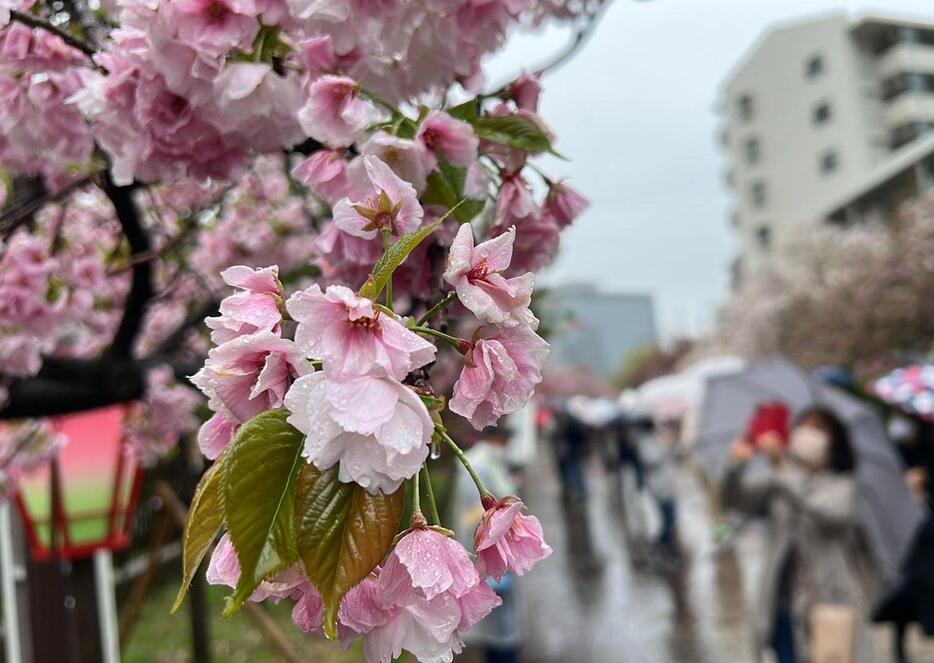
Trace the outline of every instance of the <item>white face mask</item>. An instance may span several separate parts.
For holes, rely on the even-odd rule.
[[[812,426],[804,426],[795,427],[790,437],[789,448],[791,454],[808,466],[814,468],[820,468],[826,464],[830,443],[829,435],[822,430]]]

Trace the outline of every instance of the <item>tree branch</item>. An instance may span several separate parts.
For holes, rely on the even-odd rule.
[[[113,404],[134,401],[145,394],[145,370],[138,362],[110,355],[105,355],[97,359],[88,360],[45,357],[42,369],[35,377],[13,379],[9,386],[9,401],[0,411],[0,419],[30,418],[51,416],[86,410]]]
[[[83,35],[89,40],[91,46],[98,50],[105,39],[101,23],[97,20],[95,16],[89,9],[86,2],[79,0],[64,0],[64,4],[70,16],[73,16],[80,27]]]
[[[124,304],[124,313],[111,345],[106,353],[130,359],[135,340],[141,328],[147,305],[154,294],[152,264],[148,261],[138,261],[133,266],[131,287]],[[112,203],[123,232],[131,251],[131,261],[141,254],[145,254],[151,250],[151,242],[146,230],[142,225],[138,209],[132,197],[134,186],[118,186],[113,183],[109,171],[103,174],[102,189]]]
[[[179,326],[170,334],[161,343],[146,360],[147,364],[164,362],[169,356],[179,348],[190,331],[197,326],[204,323],[206,317],[217,314],[219,305],[218,301],[209,301],[193,309]]]
[[[530,68],[531,71],[536,72],[541,76],[551,73],[571,60],[580,50],[594,33],[604,12],[611,3],[604,0],[593,12],[588,14],[585,23],[575,31],[569,43],[550,59],[539,66]],[[513,76],[510,80],[495,88],[495,92],[485,95],[492,97],[499,96],[505,93],[509,86],[517,77]]]
[[[45,20],[17,10],[10,10],[11,19],[33,28],[39,28],[47,31],[59,37],[68,45],[80,51],[90,58],[95,67],[103,71],[107,71],[102,67],[93,62],[93,56],[98,52],[93,46],[69,32],[60,28]]]
[[[93,182],[93,175],[75,181],[54,192],[49,192],[43,185],[37,194],[29,197],[18,203],[15,199],[12,206],[0,216],[0,235],[4,240],[21,225],[29,220],[35,212],[48,203],[60,201],[75,191]]]

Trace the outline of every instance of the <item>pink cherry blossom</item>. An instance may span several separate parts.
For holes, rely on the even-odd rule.
[[[460,228],[450,248],[444,279],[455,288],[460,302],[482,321],[510,326],[520,323],[536,327],[537,321],[528,309],[535,280],[532,273],[508,279],[501,275],[510,265],[515,234],[514,228],[495,238],[474,246],[473,230],[469,224],[464,224]]]
[[[441,111],[432,111],[423,120],[415,137],[432,157],[440,157],[457,167],[468,167],[476,160],[479,141],[470,125]],[[433,158],[428,169],[435,168],[436,163]]]
[[[367,377],[338,382],[328,379],[326,370],[302,377],[295,381],[285,398],[285,406],[291,411],[288,422],[307,435],[302,455],[322,471],[339,463],[339,480],[346,482],[354,482],[371,492],[392,493],[406,480],[419,471],[428,454],[428,447],[434,427],[427,408],[413,391],[393,379]]]
[[[292,174],[298,180],[309,186],[313,193],[326,202],[333,205],[336,201],[349,195],[351,189],[347,171],[347,163],[342,152],[338,150],[319,150],[303,161],[293,169]]]
[[[360,633],[364,641],[364,652],[368,663],[389,663],[399,657],[404,649],[409,651],[420,661],[450,662],[463,648],[462,636],[502,601],[484,582],[477,582],[458,598],[448,594],[441,594],[430,600],[417,595],[405,606],[387,605],[381,601],[379,594],[379,580],[370,576],[345,595],[339,614],[340,624],[351,634]]]
[[[434,167],[433,159],[424,149],[421,144],[411,139],[400,138],[379,130],[371,135],[360,147],[361,154],[375,156],[385,163],[401,178],[411,184],[419,192],[425,188],[428,171]]]
[[[479,576],[466,550],[453,539],[429,528],[419,527],[407,532],[392,551],[377,578],[368,578],[346,595],[339,612],[340,623],[349,630],[363,635],[366,657],[372,663],[389,663],[406,650],[422,661],[452,661],[453,655],[463,650],[462,635],[502,602]]]
[[[318,74],[330,72],[337,66],[337,60],[332,40],[329,35],[319,35],[301,41],[297,46],[297,54],[306,71],[312,74]]]
[[[370,375],[387,375],[401,381],[411,371],[432,361],[436,352],[435,346],[408,329],[391,315],[375,308],[372,301],[358,296],[346,286],[333,285],[323,293],[319,285],[315,284],[291,296],[286,304],[289,314],[299,323],[295,336],[296,345],[309,356],[323,360],[325,368],[333,378],[343,378]]]
[[[454,387],[454,396],[448,405],[451,410],[470,420],[477,431],[495,423],[500,416],[517,411],[527,403],[535,387],[542,379],[541,369],[549,352],[549,345],[524,324],[509,328],[500,329],[492,336],[475,341],[465,356],[465,365]]]
[[[93,72],[84,72],[85,86],[94,92],[82,104],[85,112],[94,122],[94,134],[102,148],[111,156],[113,179],[118,184],[130,184],[134,180],[151,181],[189,176],[197,179],[222,178],[238,173],[242,169],[246,154],[244,143],[226,135],[212,124],[208,114],[185,97],[172,91],[163,75],[150,69],[146,62],[139,60],[143,47],[136,40],[137,36],[128,34],[126,41],[119,42],[115,50],[100,55],[99,59],[110,73],[103,79]]]
[[[201,425],[198,432],[197,441],[202,454],[209,460],[214,460],[228,447],[240,423],[222,412],[217,412]]]
[[[276,603],[285,598],[301,598],[308,593],[308,582],[305,578],[298,564],[281,571],[272,578],[261,582],[250,597],[251,602],[260,602],[271,598]],[[218,542],[211,555],[206,573],[206,578],[209,584],[226,586],[235,589],[240,577],[240,565],[229,533],[225,533]]]
[[[308,90],[305,104],[298,112],[298,119],[304,131],[312,138],[333,147],[342,147],[351,145],[358,138],[374,116],[372,109],[357,93],[357,84],[352,78],[330,75],[324,75],[312,83]]]
[[[509,96],[516,104],[519,109],[526,110],[534,113],[538,111],[539,98],[542,90],[540,78],[537,74],[531,74],[524,70],[509,87]]]
[[[552,550],[544,541],[540,521],[534,516],[523,515],[524,504],[516,498],[508,498],[502,501],[496,501],[488,506],[475,532],[474,545],[477,556],[477,570],[482,577],[490,576],[499,582],[507,571],[522,575],[537,563],[551,554]]]
[[[49,419],[22,419],[24,420],[0,422],[0,499],[4,498],[15,491],[24,474],[31,472],[41,463],[45,462],[69,442],[67,436],[56,431]]]
[[[178,35],[184,41],[214,55],[221,55],[234,48],[249,52],[260,27],[256,19],[256,8],[253,0],[178,0],[172,4],[178,16]]]
[[[426,527],[412,529],[401,538],[388,557],[380,574],[378,588],[380,600],[387,605],[407,605],[420,598],[430,600],[442,594],[448,594],[456,598],[461,597],[481,580],[467,551],[457,540]]]
[[[532,214],[524,219],[516,227],[516,237],[513,247],[513,255],[510,267],[506,272],[507,277],[532,272],[537,272],[549,264],[555,256],[560,240],[561,229],[552,216],[547,212]]]
[[[277,331],[282,318],[281,308],[283,293],[278,278],[278,266],[255,269],[241,265],[229,267],[220,274],[226,284],[240,291],[223,299],[219,307],[220,316],[206,318],[205,323],[212,330],[211,337],[215,343],[223,343],[239,336],[260,331]]]
[[[323,635],[324,607],[321,597],[313,585],[307,581],[296,587],[299,597],[294,604],[291,616],[293,623],[301,629],[304,633],[309,634]]]
[[[147,376],[147,388],[144,398],[127,408],[124,420],[124,441],[133,451],[144,467],[153,466],[163,457],[178,447],[179,439],[197,429],[198,421],[194,414],[195,408],[203,403],[203,399],[195,391],[176,381],[170,367],[164,365],[151,370]]]
[[[582,213],[589,207],[590,203],[585,197],[569,186],[561,182],[555,182],[550,185],[545,204],[545,209],[557,223],[560,228],[568,226]]]
[[[384,229],[395,235],[402,235],[416,230],[421,224],[424,212],[418,201],[414,186],[397,176],[388,165],[375,156],[368,155],[363,157],[363,164],[367,178],[371,187],[369,194],[361,200],[353,201],[347,198],[341,200],[334,206],[334,221],[337,228],[348,234],[366,239],[373,239]]]
[[[209,397],[212,410],[226,413],[239,422],[243,422],[267,410],[281,405],[291,379],[307,374],[314,369],[291,340],[284,339],[269,331],[260,331],[253,334],[237,337],[212,349],[204,366],[190,380]]]
[[[533,199],[531,190],[527,182],[519,174],[514,175],[504,175],[503,180],[496,203],[494,211],[493,226],[504,230],[512,226],[517,226],[524,220],[538,214],[538,207]]]

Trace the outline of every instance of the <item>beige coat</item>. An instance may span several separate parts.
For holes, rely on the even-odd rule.
[[[854,610],[857,624],[854,645],[856,654],[854,662],[872,662],[866,630],[866,618],[869,602],[865,589],[866,568],[856,534],[856,484],[852,474],[812,473],[790,460],[780,468],[771,467],[763,472],[746,471],[745,465],[734,465],[728,470],[720,487],[724,506],[754,515],[767,517],[769,528],[768,555],[754,619],[757,652],[760,658],[771,643],[776,604],[782,590],[780,586],[782,569],[793,549],[795,556],[791,606],[796,642],[796,653],[801,661],[808,663],[807,617],[815,603],[828,603],[849,606]]]

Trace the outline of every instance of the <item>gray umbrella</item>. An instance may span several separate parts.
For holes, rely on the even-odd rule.
[[[858,516],[874,556],[885,578],[890,579],[897,575],[899,565],[923,516],[922,510],[907,488],[902,475],[903,469],[878,415],[871,406],[836,388],[816,381],[788,360],[780,357],[757,362],[738,374],[712,377],[707,381],[698,424],[698,435],[693,449],[701,463],[714,480],[720,479],[728,461],[730,445],[744,430],[747,423],[761,403],[775,400],[783,402],[791,409],[793,416],[810,407],[819,405],[835,413],[847,427],[857,460]]]

